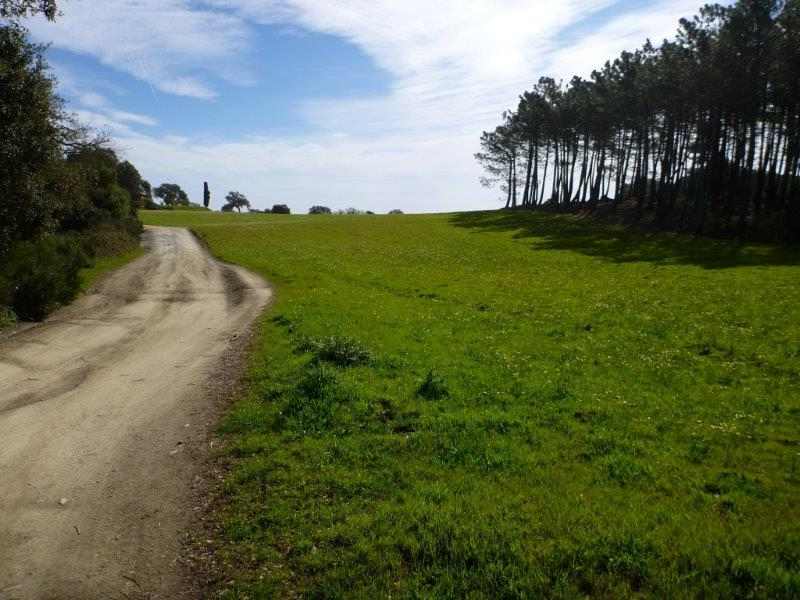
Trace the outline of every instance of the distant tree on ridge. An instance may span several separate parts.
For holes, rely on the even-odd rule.
[[[226,195],[226,203],[222,210],[229,206],[231,210],[234,209],[241,213],[242,208],[250,208],[250,203],[243,193],[232,191]]]
[[[181,205],[185,206],[189,204],[189,199],[187,194],[182,190],[178,184],[168,183],[163,183],[154,190],[155,196],[161,199],[166,206],[171,207]]]

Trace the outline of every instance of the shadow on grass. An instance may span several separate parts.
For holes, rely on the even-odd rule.
[[[601,223],[588,217],[541,212],[500,210],[501,211],[460,213],[452,216],[451,223],[456,226],[480,231],[499,232],[515,232],[514,239],[534,239],[533,250],[568,250],[618,263],[647,262],[659,264],[687,264],[709,269],[720,269],[744,266],[761,266],[800,265],[800,246],[756,245],[743,244],[733,241],[666,233],[649,233],[622,226]]]

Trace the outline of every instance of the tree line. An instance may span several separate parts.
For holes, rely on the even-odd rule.
[[[137,206],[149,193],[149,187],[132,163],[120,160],[103,137],[92,136],[64,110],[63,102],[54,92],[55,82],[43,57],[43,48],[30,42],[20,19],[40,12],[50,19],[57,17],[54,0],[0,0],[0,74],[0,254],[0,321],[7,320],[9,306],[20,318],[41,319],[54,307],[72,299],[80,286],[79,269],[89,265],[94,257],[120,253],[137,246],[142,227],[136,215]]]
[[[567,84],[545,77],[521,96],[516,110],[505,112],[501,126],[481,136],[481,152],[475,156],[486,172],[483,184],[502,186],[506,208],[545,206],[565,210],[612,205],[667,228],[696,232],[800,240],[800,0],[740,0],[731,6],[705,5],[694,18],[681,20],[677,36],[656,46],[649,42],[634,52],[627,51],[586,78],[575,77]]]

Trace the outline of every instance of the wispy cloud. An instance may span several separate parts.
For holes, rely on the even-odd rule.
[[[440,0],[436,2],[421,0],[353,0],[345,2],[320,2],[316,0],[213,0],[212,4],[234,10],[243,18],[265,23],[286,22],[308,29],[339,36],[358,46],[380,66],[395,77],[389,97],[349,101],[315,102],[305,105],[305,113],[315,124],[328,130],[362,131],[373,135],[382,132],[448,130],[482,127],[497,117],[533,79],[549,53],[558,48],[558,35],[565,28],[612,4],[614,0],[562,0],[558,2],[523,0]]]
[[[237,61],[237,54],[247,47],[249,28],[239,17],[217,11],[197,9],[187,0],[73,0],[63,6],[63,16],[53,24],[38,18],[29,24],[34,35],[58,48],[95,57],[102,63],[130,74],[164,92],[206,100],[218,95],[205,78],[242,70]]]
[[[137,134],[130,126],[135,125],[151,128],[158,126],[158,121],[152,117],[147,115],[121,110],[106,96],[93,90],[86,89],[71,70],[60,64],[51,65],[57,74],[58,93],[70,100],[70,108],[82,123],[93,129],[106,130],[118,135],[129,136]]]

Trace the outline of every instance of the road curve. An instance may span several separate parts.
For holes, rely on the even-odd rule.
[[[178,558],[181,534],[192,520],[191,488],[206,451],[206,431],[215,414],[215,387],[226,380],[234,340],[245,333],[269,300],[270,290],[264,281],[244,270],[217,262],[186,229],[151,227],[146,230],[143,239],[146,255],[107,277],[92,291],[42,324],[0,341],[0,600],[70,598],[171,598],[183,596]]]

